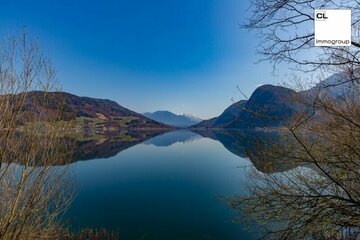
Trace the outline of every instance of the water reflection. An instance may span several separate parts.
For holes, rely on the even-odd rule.
[[[259,170],[266,173],[283,171],[297,167],[293,164],[286,164],[285,160],[278,159],[266,160],[258,158],[256,152],[270,141],[278,141],[278,133],[274,132],[234,131],[198,131],[178,130],[170,132],[148,132],[122,133],[114,135],[88,136],[72,140],[76,143],[76,157],[70,166],[76,177],[80,190],[79,194],[68,212],[69,221],[75,229],[86,227],[104,227],[110,229],[120,229],[120,236],[124,239],[246,239],[255,239],[260,235],[255,225],[250,233],[240,224],[232,223],[232,219],[236,216],[235,212],[227,207],[221,196],[240,196],[246,193],[246,185],[249,166],[253,165]],[[95,161],[79,161],[92,159]]]
[[[176,143],[190,143],[197,140],[201,138],[201,136],[200,135],[190,131],[186,130],[176,130],[178,131],[173,131],[162,134],[145,141],[144,144],[150,144],[161,147],[161,146],[165,146],[167,147],[172,145]]]
[[[90,134],[84,135],[75,139],[70,137],[70,141],[73,141],[75,146],[75,153],[73,161],[87,160],[112,157],[116,155],[122,151],[143,142],[156,136],[164,133],[164,130],[159,130],[155,131],[129,131],[117,133],[97,134]]]
[[[258,235],[244,230],[243,226],[232,222],[235,212],[227,207],[221,196],[227,196],[244,192],[243,184],[246,180],[246,172],[249,161],[231,153],[222,146],[218,141],[190,131],[181,130],[179,131],[163,133],[137,144],[114,140],[110,138],[105,141],[99,141],[98,145],[102,145],[101,149],[111,149],[112,153],[119,152],[114,156],[104,159],[99,158],[99,150],[91,151],[94,147],[87,147],[87,160],[92,157],[97,160],[89,161],[79,161],[71,164],[71,169],[74,173],[80,190],[67,215],[69,221],[74,229],[85,227],[104,227],[110,229],[120,229],[120,238],[125,239],[230,239],[256,239]],[[78,152],[84,152],[84,144],[80,144]],[[118,143],[112,145],[113,140]]]
[[[282,136],[285,132],[275,131],[258,131],[250,130],[238,131],[216,130],[210,131],[195,131],[204,137],[208,137],[218,141],[230,152],[240,157],[249,159],[254,167],[259,171],[269,174],[279,172],[285,172],[298,167],[301,163],[293,161],[293,159],[287,159],[280,157],[266,156],[263,154],[259,154],[260,151],[264,152],[267,149],[273,147],[273,143],[277,146],[281,145]]]
[[[160,147],[168,147],[176,143],[190,143],[203,137],[212,139],[219,142],[230,152],[242,158],[249,159],[256,169],[264,173],[271,173],[288,171],[300,165],[298,162],[288,161],[285,159],[267,157],[266,159],[259,157],[264,155],[257,154],[257,151],[268,147],[269,143],[275,142],[278,143],[280,138],[279,135],[281,133],[274,131],[270,132],[258,131],[238,131],[216,130],[208,130],[204,131],[198,130],[178,130],[169,132],[159,131],[143,131],[125,132],[114,135],[87,135],[77,139],[73,139],[75,146],[75,157],[73,161],[87,160],[112,157],[124,150],[141,143],[148,145],[152,145]]]

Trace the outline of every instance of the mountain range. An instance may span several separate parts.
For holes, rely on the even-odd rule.
[[[169,111],[157,111],[152,113],[148,112],[147,113],[143,113],[144,116],[155,121],[163,123],[167,125],[177,127],[184,128],[189,127],[198,123],[202,121],[202,119],[196,117],[189,114],[185,114],[179,115],[173,113]]]
[[[24,99],[24,104],[21,108],[20,118],[16,121],[23,125],[35,118],[43,118],[49,120],[57,120],[68,121],[75,124],[76,130],[92,130],[105,132],[123,129],[172,129],[178,127],[182,128],[203,129],[249,129],[271,127],[280,127],[284,125],[290,120],[294,113],[308,110],[304,103],[310,101],[316,96],[323,98],[342,99],[346,98],[360,102],[360,91],[357,86],[347,79],[344,74],[341,73],[331,76],[308,90],[297,92],[293,90],[282,86],[264,85],[257,88],[248,100],[242,100],[234,103],[226,109],[220,116],[204,121],[191,115],[179,115],[166,111],[158,111],[151,113],[140,114],[123,107],[116,102],[106,99],[99,99],[87,97],[80,97],[69,93],[61,92],[46,92],[36,91],[14,95],[4,95],[0,97],[0,100],[10,103],[17,102],[18,99]]]
[[[238,129],[246,129],[260,127],[275,127],[279,126],[291,118],[292,114],[303,108],[295,100],[299,94],[295,91],[281,86],[263,85],[256,89],[249,99],[236,102],[227,108],[220,116],[207,120],[201,122],[193,126],[193,128],[215,128]]]
[[[355,84],[343,73],[338,73],[329,77],[307,90],[297,92],[286,87],[270,85],[263,85],[257,88],[248,100],[242,100],[234,103],[230,106],[219,116],[208,120],[205,120],[191,127],[194,129],[215,129],[219,128],[228,129],[249,129],[269,127],[280,127],[285,125],[290,120],[294,113],[309,111],[306,103],[310,103],[317,95],[322,99],[330,98],[334,100],[344,100],[360,102],[360,93],[359,84]]]
[[[140,114],[123,107],[114,101],[106,99],[99,99],[87,97],[80,97],[69,93],[61,92],[50,92],[35,91],[26,93],[24,103],[21,110],[19,123],[24,124],[30,121],[30,118],[45,118],[48,120],[59,120],[68,121],[74,123],[76,128],[87,129],[94,129],[98,131],[109,131],[121,129],[155,129],[172,128],[164,124],[150,119]],[[15,102],[24,95],[22,94],[10,96],[12,101]]]

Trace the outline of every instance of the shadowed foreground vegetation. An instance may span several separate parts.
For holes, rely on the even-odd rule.
[[[63,233],[63,235],[57,240],[116,240],[120,239],[120,235],[119,230],[110,231],[106,229],[84,229],[76,233]]]
[[[36,103],[51,101],[45,93],[41,99],[33,99],[34,108],[31,114],[24,116],[21,111],[27,103],[26,98],[28,92],[35,89],[40,89],[45,92],[55,89],[55,74],[50,61],[42,55],[37,44],[28,40],[28,35],[25,33],[19,36],[4,38],[0,44],[0,132],[0,192],[1,196],[0,207],[0,239],[56,239],[58,230],[62,225],[60,220],[63,213],[69,205],[73,196],[72,179],[66,167],[57,169],[52,167],[54,163],[64,162],[70,154],[62,149],[71,149],[58,137],[62,130],[67,126],[63,124],[41,128],[27,128],[22,130],[23,136],[19,139],[18,124],[25,118],[39,126],[48,121],[49,116],[40,109]],[[61,109],[61,99],[59,99],[55,108]],[[39,130],[48,137],[42,137],[38,134]]]
[[[319,74],[337,74],[318,85],[301,102],[304,106],[304,111],[297,112],[286,125],[287,130],[278,142],[268,142],[266,146],[253,153],[258,162],[290,161],[300,166],[288,171],[266,174],[255,170],[250,172],[248,186],[249,194],[245,197],[236,196],[228,198],[229,206],[239,211],[239,215],[235,220],[251,224],[255,223],[262,228],[264,239],[359,239],[360,233],[360,91],[359,34],[359,5],[357,1],[311,1],[253,0],[252,15],[244,27],[258,31],[261,43],[258,50],[266,59],[276,64],[285,63],[300,71],[298,75],[306,73]],[[332,9],[347,8],[352,10],[353,43],[351,47],[314,47],[313,14],[316,8]],[[300,89],[307,87],[301,84]]]
[[[65,121],[57,121],[62,117],[65,102],[61,94],[53,94],[58,90],[55,78],[55,73],[50,60],[43,56],[37,44],[30,40],[27,33],[3,38],[0,43],[0,165],[0,240],[21,240],[62,239],[66,240],[85,239],[93,240],[104,239],[119,239],[119,231],[108,231],[101,229],[92,230],[86,229],[73,234],[69,232],[64,224],[64,215],[76,193],[73,178],[66,165],[76,156],[74,142],[64,136],[64,130],[73,128],[73,123]],[[33,91],[42,91],[40,95],[32,95]],[[51,111],[42,107],[44,105],[51,106]],[[119,136],[128,140],[129,135]],[[31,106],[31,111],[24,110]]]

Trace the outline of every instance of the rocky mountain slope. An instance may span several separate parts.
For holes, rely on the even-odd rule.
[[[218,117],[204,121],[198,124],[193,126],[193,128],[225,128],[244,129],[260,127],[277,127],[289,120],[293,113],[304,108],[296,101],[300,95],[293,90],[284,87],[269,85],[264,85],[257,88],[248,100],[242,100],[235,103],[229,107]]]

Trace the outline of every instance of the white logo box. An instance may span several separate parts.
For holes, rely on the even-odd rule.
[[[315,38],[314,40],[315,46],[351,46],[351,9],[316,9],[314,14],[315,24]]]

